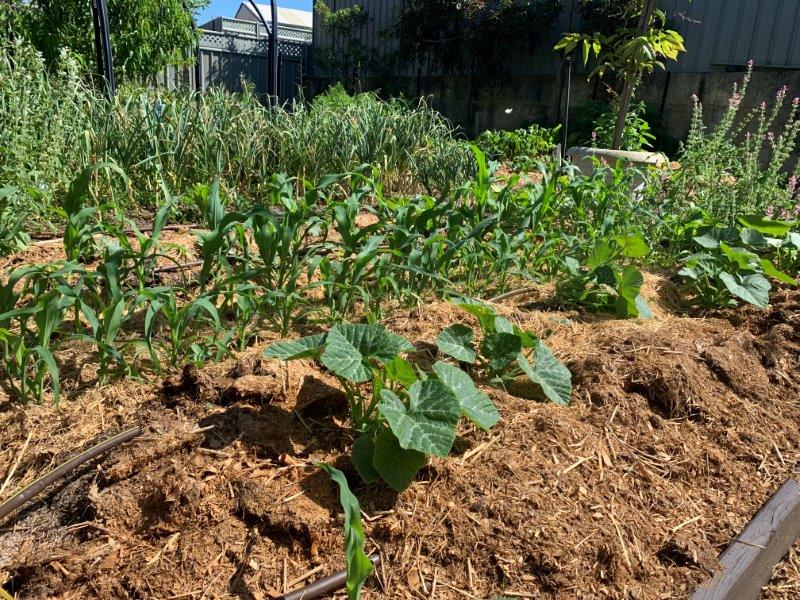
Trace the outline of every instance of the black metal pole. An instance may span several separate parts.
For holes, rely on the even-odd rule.
[[[564,133],[563,140],[564,138],[563,156],[566,156],[567,148],[568,150],[567,142],[569,127],[569,119],[571,96],[572,61],[571,57],[567,59],[567,88],[566,101],[564,125]]]
[[[270,33],[270,50],[272,91],[275,105],[280,104],[279,95],[280,95],[278,74],[279,66],[279,56],[278,35],[279,27],[277,5],[277,0],[271,0],[271,15],[272,27]]]
[[[116,86],[114,74],[113,59],[113,55],[110,37],[110,31],[107,6],[106,0],[92,0],[92,8],[94,25],[95,43],[95,48],[98,66],[98,72],[103,80],[108,95],[113,96],[116,92]]]
[[[267,89],[272,101],[277,105],[279,101],[278,98],[279,94],[278,83],[278,42],[277,37],[278,33],[278,29],[277,25],[278,21],[276,0],[271,0],[271,15],[272,25],[268,24],[263,15],[258,8],[254,0],[249,0],[254,12],[268,32],[269,38],[269,58],[270,62]]]

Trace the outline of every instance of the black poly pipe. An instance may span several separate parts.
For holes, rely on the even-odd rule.
[[[278,79],[279,61],[279,55],[278,36],[279,26],[277,8],[277,0],[270,0],[272,25],[270,38],[271,52],[271,72],[272,90],[274,98],[274,102],[276,106],[280,104],[279,93],[279,83]]]
[[[345,585],[347,578],[347,570],[342,570],[334,574],[318,580],[298,590],[286,593],[276,600],[315,600],[339,589]],[[379,566],[381,562],[381,558],[379,554],[375,554],[368,556],[375,567]]]
[[[85,451],[69,460],[32,483],[0,505],[0,522],[11,513],[26,502],[41,493],[49,486],[54,483],[74,469],[88,461],[142,434],[142,428],[137,426],[119,434]]]

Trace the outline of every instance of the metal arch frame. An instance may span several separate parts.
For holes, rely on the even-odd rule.
[[[91,4],[93,16],[94,32],[95,37],[94,42],[98,68],[98,72],[103,80],[107,94],[112,97],[116,92],[116,84],[114,72],[112,45],[110,39],[110,30],[106,0],[91,0]]]
[[[270,0],[271,12],[271,23],[269,26],[257,6],[254,0],[248,0],[251,6],[256,15],[269,33],[270,69],[270,76],[268,84],[268,92],[273,99],[275,104],[279,104],[279,89],[278,76],[279,64],[278,29],[279,29],[276,0]]]
[[[116,84],[113,60],[113,51],[110,36],[110,28],[108,14],[107,0],[91,0],[94,30],[94,41],[98,71],[105,85],[106,93],[112,97],[116,92]],[[270,76],[268,88],[270,94],[277,104],[279,93],[278,73],[279,67],[278,26],[277,4],[275,0],[270,0],[271,10],[271,26],[266,23],[254,0],[249,0],[255,13],[269,33],[270,61]]]

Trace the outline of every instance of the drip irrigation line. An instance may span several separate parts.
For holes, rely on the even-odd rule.
[[[531,293],[538,291],[538,289],[534,287],[523,287],[494,297],[489,299],[488,302],[497,302],[524,294]]]
[[[320,598],[345,586],[347,579],[347,570],[341,570],[341,571],[320,579],[300,589],[280,595],[277,600],[314,600]],[[379,554],[373,554],[368,557],[376,568],[381,564],[381,558]]]
[[[48,242],[62,239],[64,234],[63,230],[62,232],[50,233],[33,233],[29,234],[31,239],[41,242]],[[186,229],[199,228],[200,226],[196,224],[171,224],[162,227],[162,231],[180,231]],[[139,232],[144,233],[153,231],[153,226],[149,224],[149,226],[138,228]],[[131,228],[127,228],[122,231],[127,234],[133,234],[134,230]]]
[[[157,274],[174,272],[196,267],[202,265],[204,261],[200,260],[196,260],[185,263],[175,264],[157,268],[153,270],[153,274]]]
[[[181,263],[159,267],[153,270],[153,274],[159,274],[180,271],[197,267],[203,265],[204,261],[202,260],[196,260],[183,263]],[[243,263],[247,260],[238,256],[230,255],[225,257],[226,260],[233,262],[238,262]]]
[[[121,433],[79,454],[33,482],[16,494],[0,505],[0,522],[23,504],[41,493],[48,487],[79,466],[103,454],[116,447],[141,435],[143,429],[139,425]]]

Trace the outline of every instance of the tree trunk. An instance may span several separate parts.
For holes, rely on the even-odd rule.
[[[622,91],[620,95],[619,109],[616,121],[612,145],[612,149],[616,150],[620,149],[625,126],[633,94],[634,86],[638,73],[633,73],[625,75]],[[638,31],[640,35],[646,35],[650,25],[652,17],[656,7],[656,0],[645,0],[638,26]]]
[[[612,146],[612,150],[619,150],[621,146],[624,131],[633,93],[634,81],[626,79],[623,84],[622,92],[619,99],[619,108],[616,120]]]

